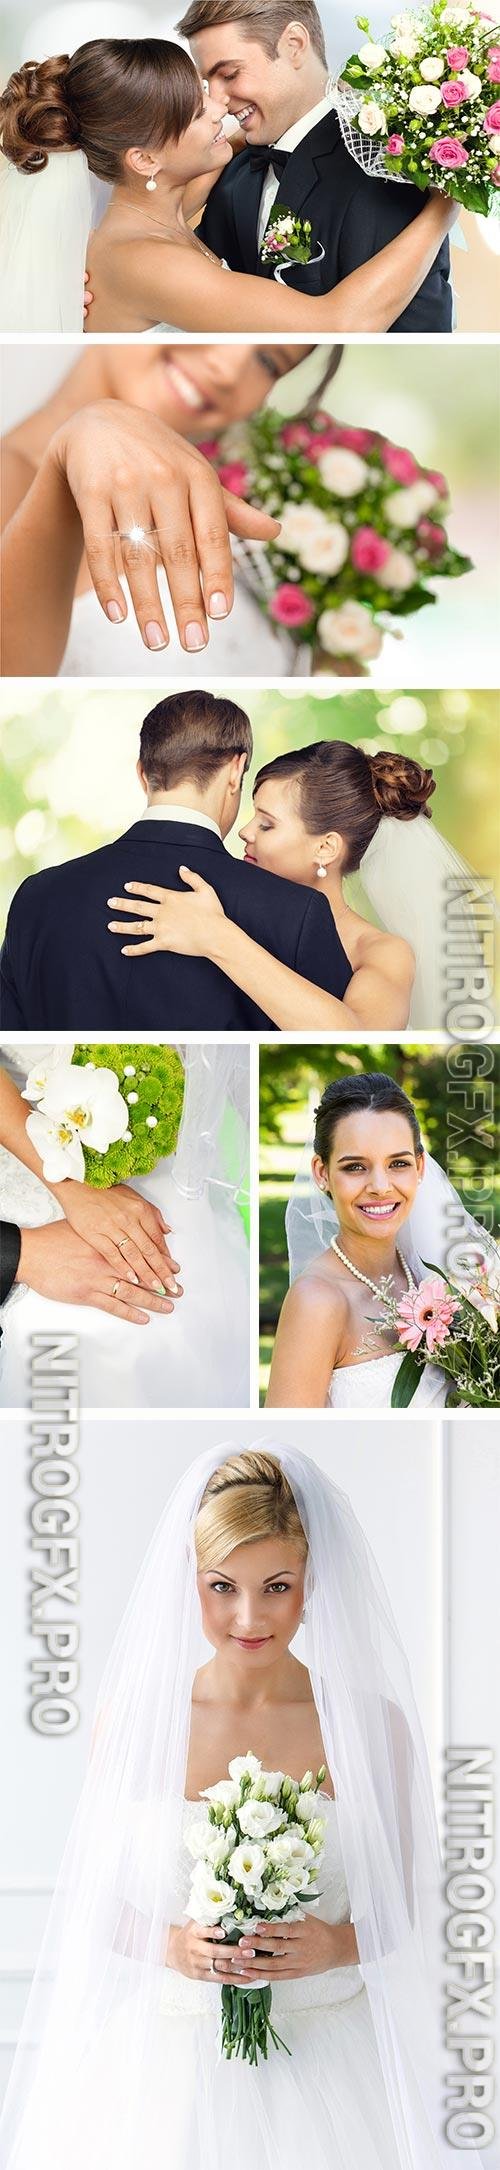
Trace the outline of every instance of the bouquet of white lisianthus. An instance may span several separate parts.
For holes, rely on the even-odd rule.
[[[63,1050],[55,1049],[29,1072],[22,1097],[34,1103],[34,1110],[27,1119],[26,1130],[42,1162],[43,1175],[50,1184],[69,1178],[103,1189],[152,1170],[160,1158],[171,1153],[176,1144],[184,1093],[184,1073],[179,1056],[172,1047],[90,1043]]]
[[[500,40],[498,24],[471,0],[458,0],[455,6],[444,0],[431,0],[430,6],[407,10],[391,18],[391,30],[380,41],[371,39],[368,17],[355,18],[366,40],[346,61],[337,83],[338,112],[344,140],[356,162],[372,177],[409,182],[421,189],[438,188],[457,199],[463,207],[485,215],[500,206]]]
[[[324,1851],[325,1821],[317,1812],[316,1795],[326,1775],[324,1767],[315,1776],[308,1770],[300,1782],[281,1772],[265,1771],[259,1759],[250,1753],[229,1763],[229,1776],[201,1793],[208,1806],[208,1818],[193,1823],[186,1833],[186,1846],[195,1863],[186,1910],[188,1918],[204,1924],[222,1925],[227,1943],[237,1945],[242,1934],[264,1920],[299,1919],[304,1907],[318,1903],[317,1870]],[[225,1984],[221,1989],[222,2015],[222,2053],[229,2058],[238,2053],[255,2065],[259,2056],[268,2057],[268,2036],[276,2047],[287,2049],[271,2022],[272,1991],[268,1981],[251,1988]]]

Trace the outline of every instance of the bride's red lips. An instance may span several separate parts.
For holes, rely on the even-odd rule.
[[[251,864],[257,864],[257,860],[255,856],[250,851],[246,846],[244,854],[244,861]]]
[[[245,1638],[234,1636],[231,1638],[236,1641],[240,1647],[252,1649],[262,1646],[272,1638],[265,1636],[253,1638]]]

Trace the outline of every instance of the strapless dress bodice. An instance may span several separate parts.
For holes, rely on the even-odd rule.
[[[393,1386],[403,1358],[397,1351],[356,1365],[338,1367],[331,1376],[326,1405],[335,1408],[381,1408],[390,1406]],[[416,1393],[410,1408],[444,1405],[447,1387],[445,1376],[435,1365],[427,1365],[421,1375]]]

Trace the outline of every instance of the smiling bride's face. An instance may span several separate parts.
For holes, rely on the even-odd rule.
[[[201,1603],[203,1630],[210,1644],[245,1676],[283,1659],[300,1625],[304,1604],[305,1559],[292,1538],[280,1534],[239,1544],[219,1563],[198,1573],[198,1589]]]
[[[364,1110],[341,1117],[335,1126],[331,1149],[327,1163],[315,1154],[312,1164],[313,1174],[319,1188],[328,1188],[339,1219],[340,1230],[347,1234],[368,1236],[376,1243],[390,1234],[397,1241],[398,1232],[410,1213],[424,1169],[424,1155],[416,1152],[409,1122],[404,1115],[394,1110]]]
[[[259,410],[271,388],[310,352],[311,348],[274,344],[263,346],[206,343],[199,345],[152,345],[143,350],[111,344],[106,349],[106,366],[110,396],[154,414],[168,426],[194,441],[218,434],[234,422],[246,419]]]

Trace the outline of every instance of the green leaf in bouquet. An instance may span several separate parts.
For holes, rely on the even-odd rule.
[[[395,1408],[403,1408],[409,1406],[416,1392],[421,1374],[421,1367],[417,1363],[415,1357],[411,1351],[407,1351],[403,1359],[394,1382],[391,1395],[391,1406]]]
[[[389,607],[393,615],[401,616],[412,615],[429,605],[435,605],[438,599],[432,591],[418,586],[408,590],[397,601],[393,594]]]

